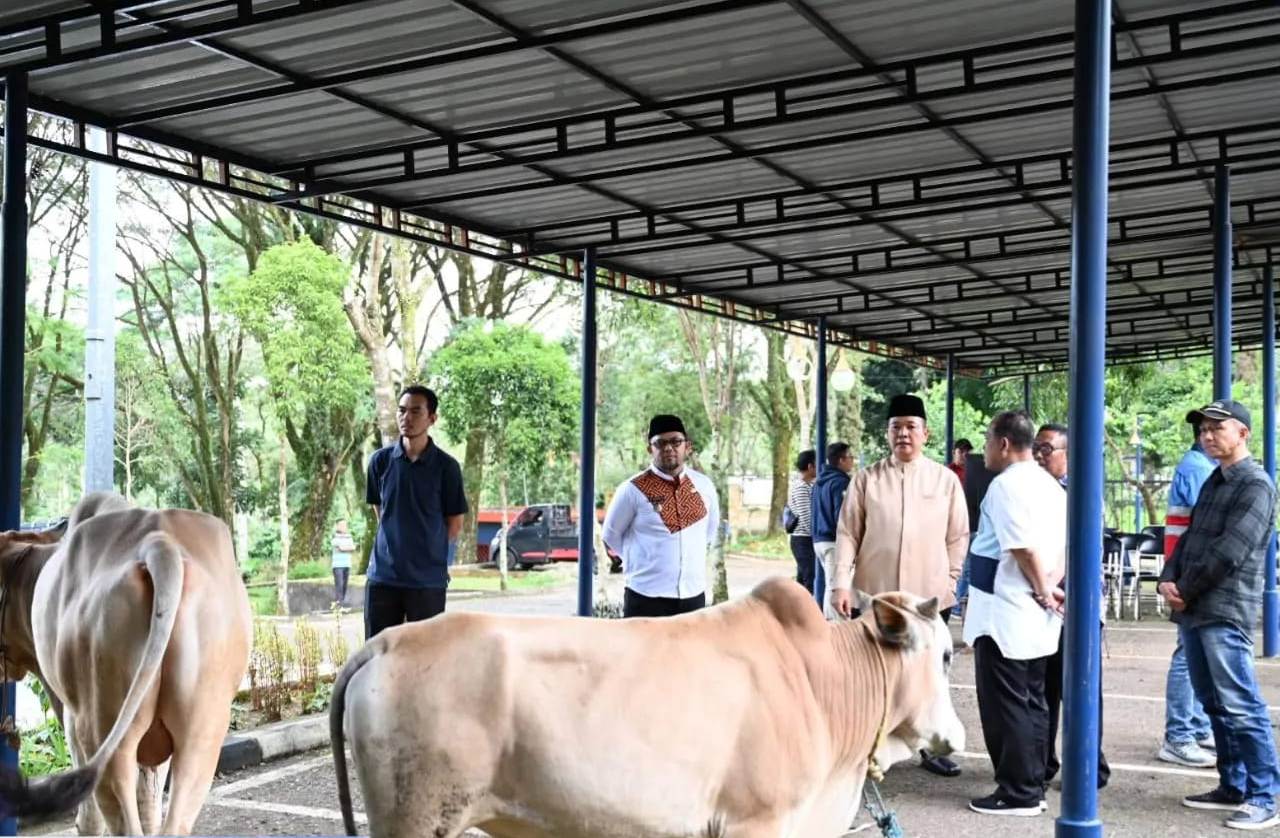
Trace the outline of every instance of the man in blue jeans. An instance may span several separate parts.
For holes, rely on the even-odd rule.
[[[1280,824],[1275,797],[1280,788],[1280,772],[1267,706],[1260,693],[1254,669],[1252,630],[1261,612],[1265,549],[1272,537],[1275,512],[1275,486],[1247,450],[1251,426],[1249,410],[1237,402],[1220,399],[1193,413],[1205,452],[1220,462],[1200,491],[1188,527],[1162,572],[1159,590],[1171,608],[1185,653],[1192,686],[1210,719],[1218,753],[1219,786],[1209,792],[1185,797],[1182,804],[1191,808],[1233,811],[1224,824],[1231,828],[1257,830]]]
[[[1192,689],[1183,646],[1178,642],[1172,655],[1166,683],[1166,713],[1165,734],[1157,755],[1160,760],[1189,767],[1206,768],[1216,765],[1216,749],[1209,720]],[[1186,416],[1195,437],[1192,447],[1182,457],[1175,470],[1169,492],[1165,529],[1164,555],[1171,558],[1178,542],[1190,523],[1191,513],[1202,487],[1217,465],[1205,452],[1199,441],[1198,412],[1193,411]]]

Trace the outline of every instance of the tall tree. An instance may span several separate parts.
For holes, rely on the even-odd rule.
[[[786,336],[779,332],[769,331],[765,333],[766,349],[766,375],[763,382],[749,390],[764,421],[767,436],[772,442],[770,463],[772,479],[768,533],[774,535],[781,531],[781,513],[786,503],[792,462],[793,444],[798,431],[799,417],[795,402],[795,391],[787,371]]]
[[[555,458],[554,452],[572,450],[579,421],[575,381],[564,348],[547,342],[529,328],[489,322],[473,321],[461,324],[432,359],[428,370],[444,395],[439,408],[444,432],[456,439],[460,433],[470,433],[481,442],[476,449],[468,448],[468,458],[499,465],[509,474],[568,466],[568,457]],[[464,526],[457,545],[457,556],[468,557],[475,555],[475,528]],[[469,481],[464,469],[464,486],[472,521],[481,501],[481,484]]]
[[[340,296],[349,274],[346,264],[306,239],[274,246],[261,255],[257,268],[249,276],[231,280],[225,290],[228,307],[260,345],[275,409],[305,485],[303,501],[295,507],[290,531],[291,559],[294,563],[319,559],[334,495],[351,457],[364,437],[372,414],[367,363],[348,324]]]
[[[728,478],[734,468],[737,449],[738,423],[737,415],[739,394],[738,381],[741,363],[742,327],[734,321],[696,314],[680,309],[678,314],[685,340],[696,366],[703,408],[710,427],[710,445],[698,446],[699,460],[716,486],[722,522],[728,522]],[[713,565],[713,602],[722,602],[728,599],[727,570],[725,564],[725,549],[723,531],[718,535]]]

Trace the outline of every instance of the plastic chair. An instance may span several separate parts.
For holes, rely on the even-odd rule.
[[[1148,581],[1158,584],[1163,565],[1163,532],[1158,539],[1155,534],[1144,534],[1141,540],[1131,551],[1133,561],[1132,574],[1130,582],[1130,601],[1134,619],[1141,620],[1141,610],[1142,582]],[[1164,610],[1162,597],[1155,595],[1157,613],[1163,617]]]
[[[1115,620],[1120,618],[1123,595],[1123,548],[1119,538],[1115,534],[1104,534],[1103,543],[1103,597],[1107,608],[1113,611]]]

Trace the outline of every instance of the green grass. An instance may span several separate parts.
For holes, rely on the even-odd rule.
[[[782,560],[792,560],[789,544],[789,535],[781,531],[777,535],[771,536],[759,533],[743,533],[730,542],[727,548],[729,553],[746,555],[755,557]]]
[[[508,573],[508,590],[541,590],[565,583],[568,577],[557,568],[522,572],[516,571]],[[465,575],[454,575],[451,584],[451,589],[460,590],[494,592],[500,590],[500,578],[497,570],[487,570],[469,573]]]
[[[275,616],[277,612],[277,589],[275,585],[251,586],[248,591],[252,613],[256,616]]]

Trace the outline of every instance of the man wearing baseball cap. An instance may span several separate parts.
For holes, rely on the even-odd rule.
[[[1252,425],[1249,411],[1237,401],[1218,400],[1188,414],[1187,421],[1198,424],[1200,441],[1206,454],[1219,462],[1203,486],[1193,509],[1190,523],[1165,564],[1159,587],[1177,625],[1194,691],[1209,717],[1218,751],[1219,786],[1208,792],[1184,797],[1183,804],[1190,808],[1230,811],[1225,826],[1253,831],[1280,824],[1275,795],[1280,786],[1280,772],[1267,706],[1260,693],[1254,670],[1252,631],[1261,611],[1265,549],[1273,535],[1276,488],[1247,450]]]

